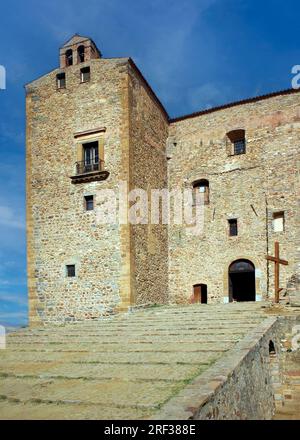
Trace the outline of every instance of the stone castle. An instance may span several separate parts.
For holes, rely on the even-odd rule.
[[[96,319],[136,305],[173,303],[207,302],[256,301],[273,297],[274,283],[274,266],[265,256],[274,254],[274,242],[279,241],[281,256],[290,262],[280,273],[281,287],[286,287],[295,280],[299,271],[299,215],[298,211],[299,175],[300,92],[292,89],[253,98],[171,119],[131,58],[104,59],[92,39],[74,35],[60,50],[60,67],[26,85],[27,136],[27,198],[28,282],[31,326],[42,323]],[[129,189],[140,188],[144,190],[174,188],[189,189],[204,196],[204,229],[200,236],[189,234],[187,226],[171,224],[134,224],[127,223],[99,224],[96,213],[102,208],[96,194],[103,190],[117,190],[121,181],[126,182]]]

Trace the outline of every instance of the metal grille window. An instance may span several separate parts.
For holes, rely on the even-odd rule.
[[[238,155],[245,154],[246,152],[246,131],[243,129],[236,129],[238,130],[233,130],[227,133],[227,137],[230,142],[230,151],[228,151],[229,156],[230,155]]]
[[[236,155],[245,154],[246,150],[246,146],[245,139],[240,139],[242,140],[238,140],[234,141],[234,154]]]
[[[67,277],[75,277],[76,275],[75,265],[67,265],[66,268]]]
[[[66,86],[66,80],[65,73],[59,73],[61,74],[57,74],[56,79],[57,87],[58,89],[65,88]]]
[[[85,196],[85,207],[86,211],[90,211],[94,210],[94,196],[92,195],[88,195],[90,196]]]
[[[238,226],[237,219],[230,219],[229,221],[228,219],[229,227],[229,235],[232,236],[237,236],[238,234]]]
[[[90,67],[86,67],[81,69],[81,82],[86,82],[90,81]]]

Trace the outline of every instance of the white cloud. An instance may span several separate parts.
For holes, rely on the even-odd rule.
[[[27,319],[27,312],[25,311],[23,312],[9,312],[1,313],[0,311],[0,320],[18,319]]]
[[[25,286],[27,285],[26,278],[21,278],[17,280],[11,280],[0,278],[0,289],[5,288],[8,286]],[[0,268],[0,273],[1,271],[1,266]]]
[[[187,95],[188,103],[192,110],[195,111],[203,109],[207,109],[215,106],[224,104],[228,101],[230,94],[228,87],[220,86],[213,83],[207,83],[200,86],[189,89]]]
[[[13,303],[19,305],[27,305],[28,303],[27,296],[26,296],[23,294],[18,295],[10,293],[4,293],[0,292],[0,303],[2,302],[6,302]],[[0,314],[1,316],[1,312]]]
[[[10,228],[25,229],[25,224],[24,220],[13,211],[10,207],[6,206],[0,206],[0,225],[2,225]]]
[[[103,30],[103,24],[110,19],[110,10],[114,2],[113,0],[88,0],[88,1],[84,8],[81,0],[67,0],[60,2],[54,0],[44,5],[40,12],[40,20],[44,27],[59,44],[61,45],[76,32],[77,32],[86,37],[85,32],[79,32],[83,25],[88,23],[91,25],[94,20],[98,18],[99,28]],[[59,8],[59,14],[56,13]]]

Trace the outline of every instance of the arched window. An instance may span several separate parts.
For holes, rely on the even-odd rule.
[[[241,129],[237,129],[239,130],[234,130],[227,133],[227,137],[228,137],[232,145],[232,153],[230,154],[236,155],[245,154],[246,152],[246,145],[245,130]]]
[[[276,351],[274,343],[271,339],[269,342],[269,354],[272,355],[276,355]]]
[[[70,50],[67,50],[65,55],[66,57],[66,66],[72,66],[73,64],[73,53],[72,49],[68,49]]]
[[[78,47],[77,51],[78,63],[81,63],[85,61],[85,47],[82,45]]]
[[[200,202],[200,204],[204,197],[204,204],[209,204],[209,181],[205,179],[200,179],[202,180],[195,181],[193,184],[193,204],[195,205],[199,202],[196,200],[200,200]],[[197,197],[198,194],[200,194],[201,198]]]

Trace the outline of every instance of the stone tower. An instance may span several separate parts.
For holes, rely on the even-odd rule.
[[[102,224],[97,221],[97,212],[101,211],[97,194],[104,190],[111,190],[117,194],[121,183],[129,188],[164,188],[167,184],[167,161],[165,151],[168,128],[168,118],[162,106],[133,62],[130,58],[104,59],[91,39],[75,35],[60,49],[60,67],[32,82],[26,86],[27,136],[27,219],[28,251],[28,283],[31,326],[40,323],[96,319],[117,310],[125,310],[131,305],[149,303],[163,303],[167,301],[167,229],[158,225],[150,228],[146,225],[133,226],[125,223]]]

